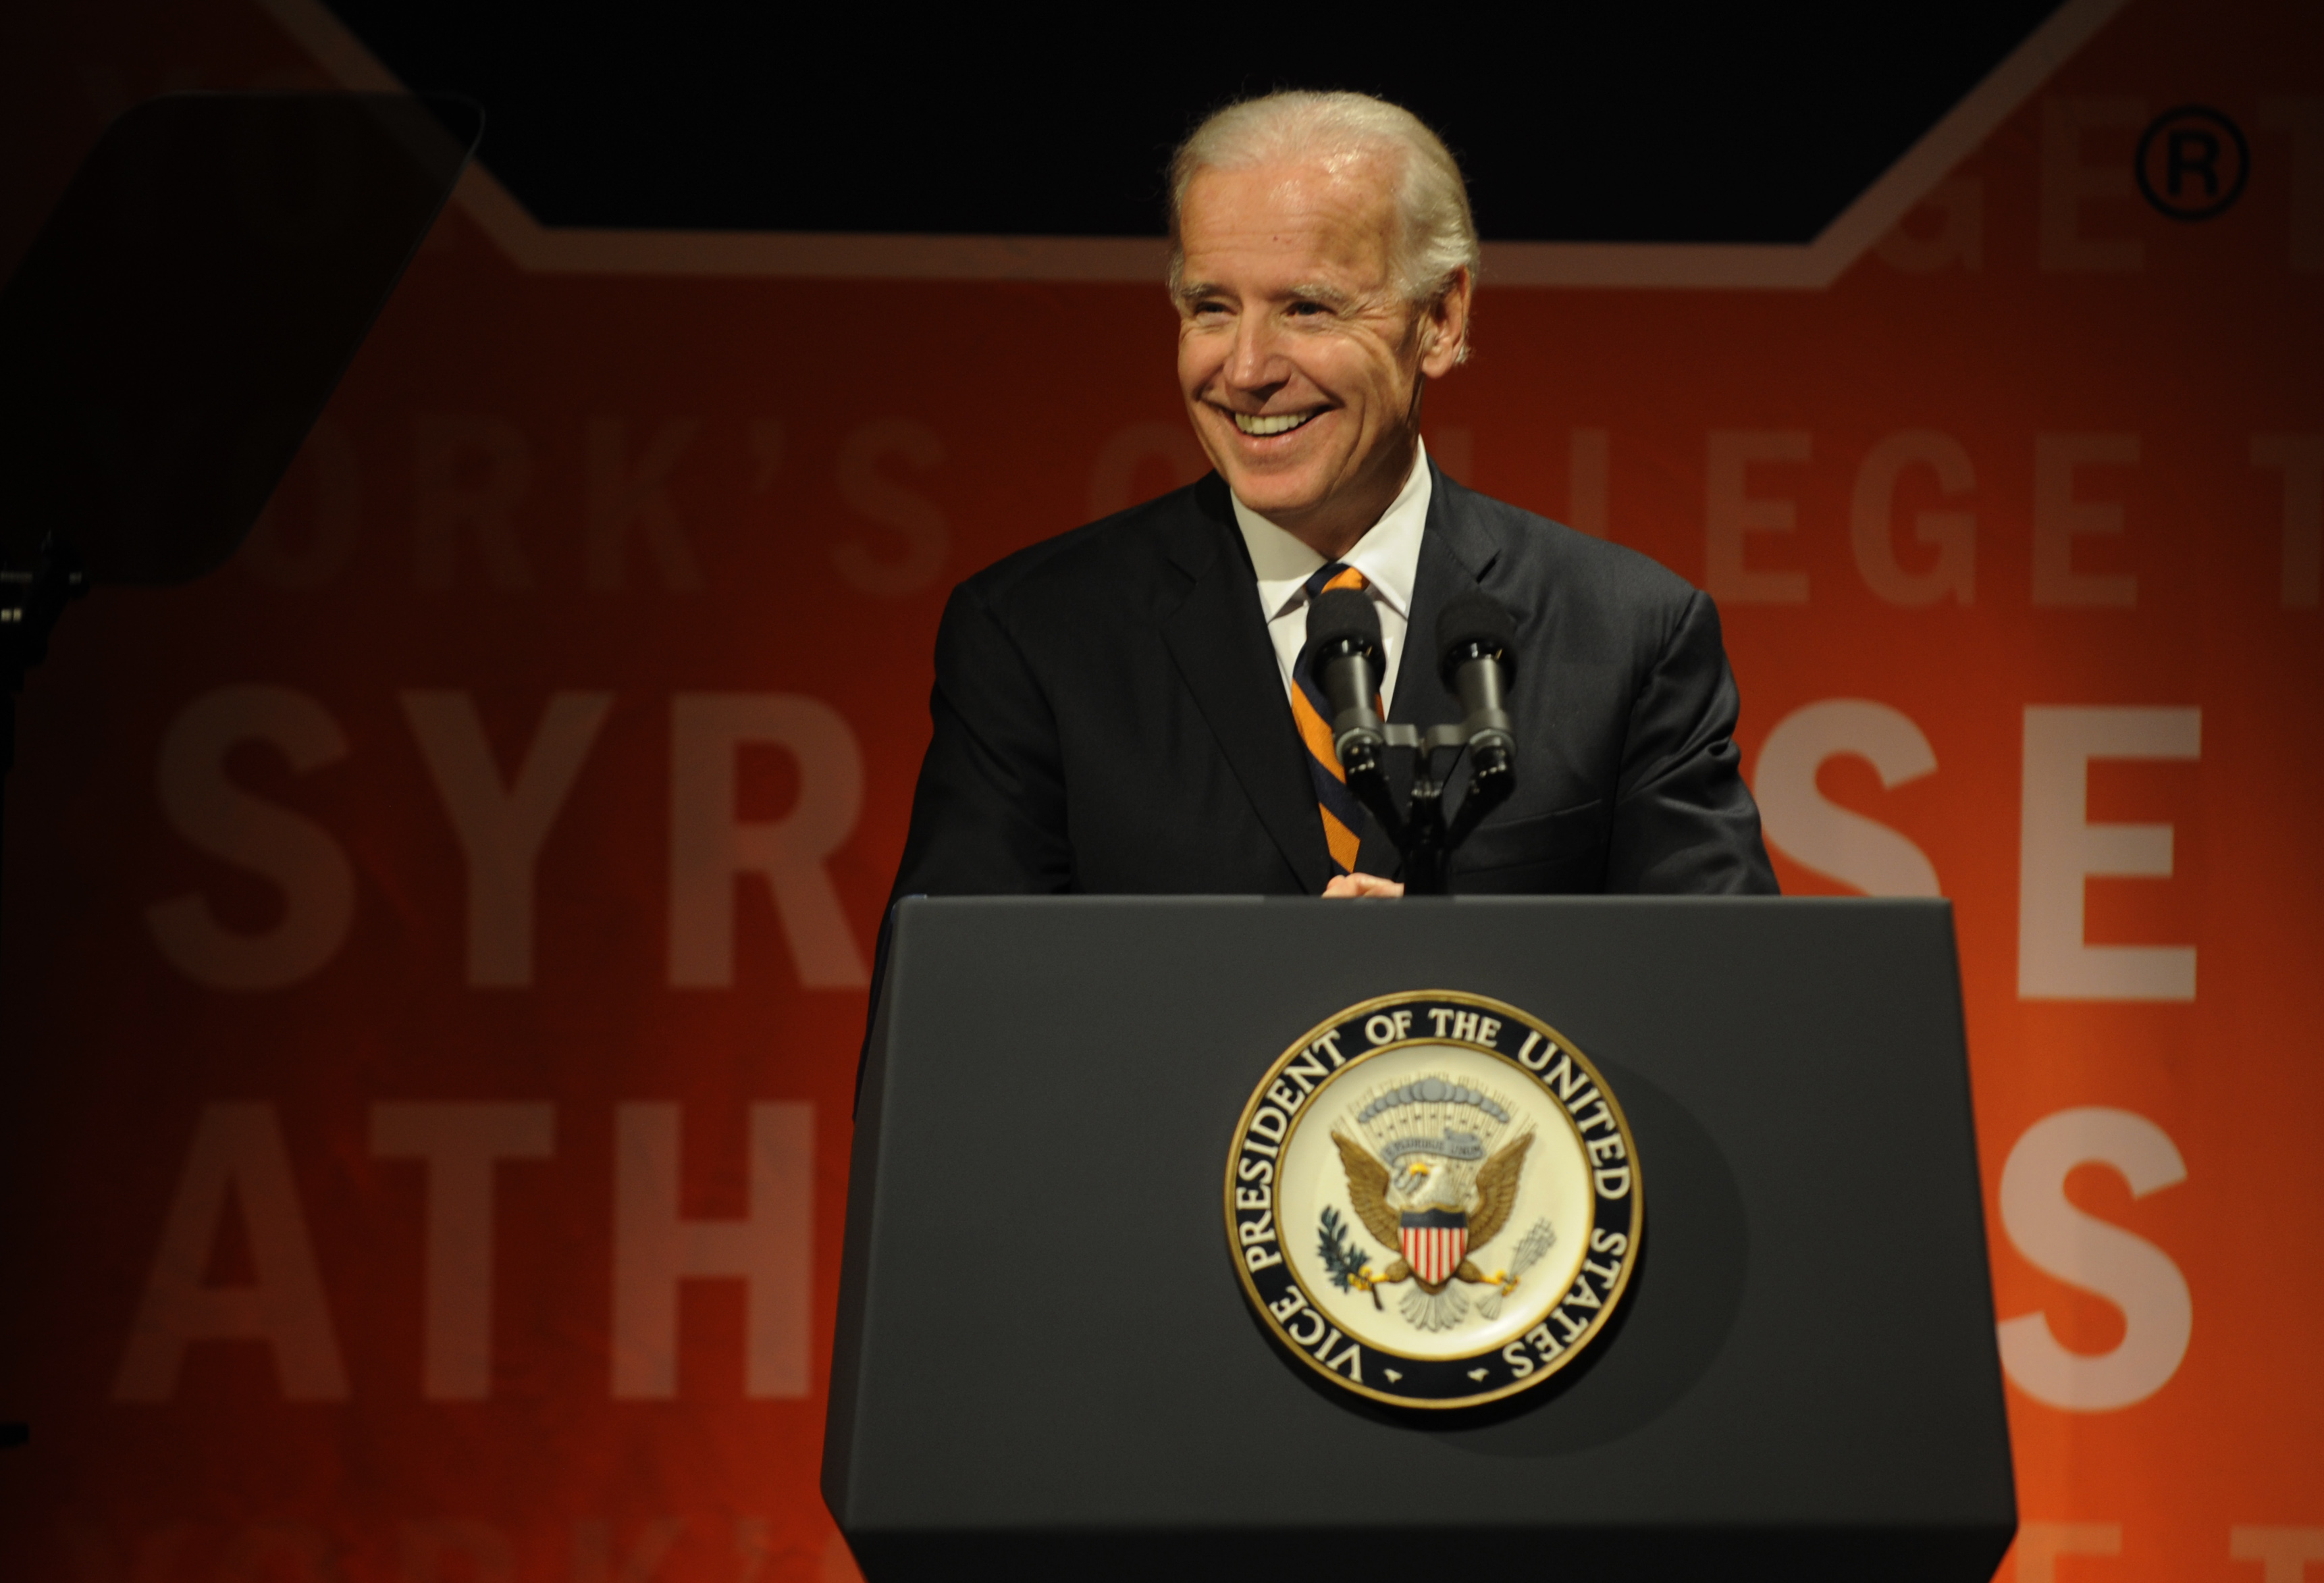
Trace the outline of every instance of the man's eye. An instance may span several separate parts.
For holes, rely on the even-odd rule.
[[[1329,313],[1329,309],[1323,304],[1312,301],[1297,301],[1290,305],[1289,313],[1295,317],[1319,317]]]

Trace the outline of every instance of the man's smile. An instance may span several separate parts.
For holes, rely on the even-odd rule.
[[[1267,437],[1283,434],[1296,430],[1320,414],[1322,409],[1306,412],[1275,415],[1255,415],[1237,412],[1229,413],[1242,434],[1257,437]]]

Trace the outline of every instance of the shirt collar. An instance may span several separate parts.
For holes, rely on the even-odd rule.
[[[1401,490],[1384,514],[1341,561],[1360,570],[1381,600],[1407,620],[1433,483],[1424,442],[1416,440],[1414,465]],[[1251,509],[1231,493],[1233,512],[1249,550],[1264,611],[1270,621],[1304,601],[1304,582],[1326,560],[1299,539]]]

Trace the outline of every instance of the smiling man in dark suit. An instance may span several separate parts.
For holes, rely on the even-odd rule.
[[[1483,589],[1515,616],[1517,792],[1471,835],[1449,866],[1454,893],[1774,893],[1775,886],[1732,738],[1738,704],[1711,600],[1650,560],[1465,489],[1427,460],[1419,430],[1424,388],[1463,361],[1479,248],[1458,167],[1435,136],[1404,110],[1360,95],[1278,94],[1222,110],[1191,136],[1172,165],[1172,294],[1180,316],[1179,376],[1191,422],[1217,471],[1195,485],[1021,551],[962,583],[949,601],[936,643],[934,727],[894,894],[1096,893],[1398,894],[1397,853],[1350,800],[1296,668],[1308,602],[1327,586],[1364,588],[1383,621],[1388,719],[1425,727],[1462,717],[1432,653],[1436,615],[1457,591]]]

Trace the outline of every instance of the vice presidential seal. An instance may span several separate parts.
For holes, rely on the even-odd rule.
[[[1602,1335],[1637,1266],[1642,1227],[1641,1174],[1628,1122],[1600,1075],[1571,1041],[1515,1006],[1466,994],[1430,991],[1387,996],[1351,1007],[1310,1031],[1275,1061],[1241,1114],[1227,1171],[1224,1217],[1241,1284],[1274,1333],[1303,1363],[1342,1387],[1382,1402],[1418,1408],[1461,1408],[1539,1385]]]

